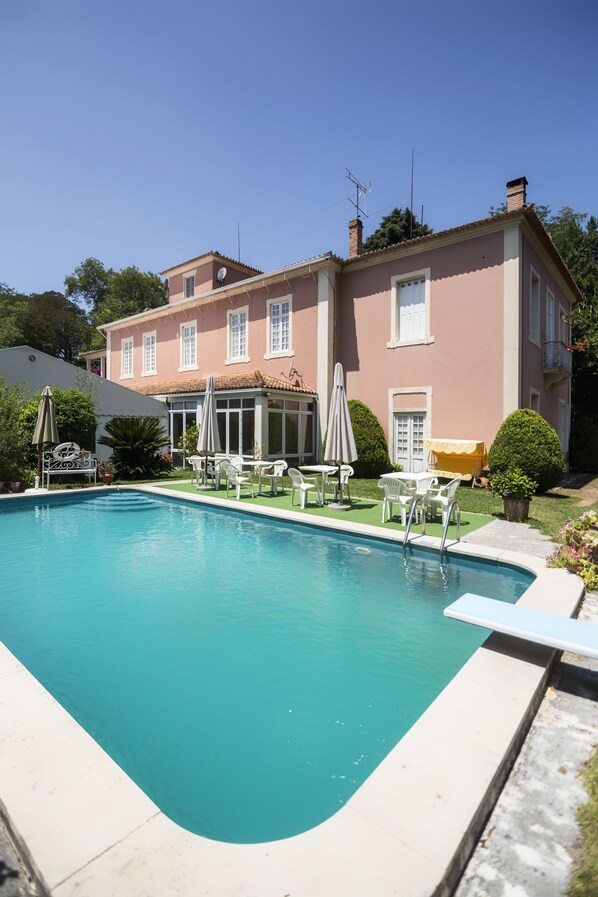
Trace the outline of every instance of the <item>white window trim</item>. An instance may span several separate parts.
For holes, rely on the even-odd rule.
[[[426,416],[426,430],[424,438],[429,438],[432,431],[432,386],[419,386],[415,387],[397,388],[392,387],[388,389],[388,434],[387,443],[391,448],[391,452],[394,457],[394,417],[395,413],[424,413]],[[394,409],[394,397],[397,395],[411,395],[414,394],[421,394],[426,396],[426,406],[424,410],[420,407],[415,407],[397,410]],[[393,459],[393,463],[396,463],[396,459]]]
[[[189,320],[182,322],[179,326],[179,335],[180,351],[179,355],[180,359],[180,364],[178,370],[180,372],[191,370],[198,370],[197,358],[198,356],[197,347],[197,339],[198,335],[197,328],[197,319],[193,320]],[[183,364],[184,354],[183,327],[190,327],[195,326],[195,364],[186,366]]]
[[[158,372],[157,371],[157,334],[156,330],[144,333],[142,339],[143,354],[142,361],[142,370],[141,377],[152,376],[156,376]],[[146,358],[146,339],[153,336],[155,341],[154,346],[154,360],[155,366],[153,370],[145,370]]]
[[[295,354],[293,346],[293,298],[291,294],[285,296],[269,299],[266,301],[267,311],[267,315],[266,352],[263,356],[265,360],[284,357],[293,357]],[[272,319],[271,314],[271,306],[282,303],[289,302],[289,348],[279,352],[271,352],[272,338],[271,323]]]
[[[224,363],[227,365],[250,362],[249,351],[249,305],[243,307],[227,309],[227,357]],[[246,332],[245,336],[246,348],[246,352],[244,356],[231,357],[230,353],[231,347],[231,319],[232,315],[242,314],[244,312],[246,316]]]
[[[387,348],[391,349],[408,346],[427,345],[435,342],[435,338],[430,335],[430,299],[431,267],[393,276],[391,278],[390,301],[390,339],[387,343]],[[400,340],[398,330],[398,294],[400,284],[413,279],[420,279],[424,278],[425,326],[425,336],[419,339],[411,340]]]
[[[555,322],[555,327],[558,331],[558,341],[562,342],[563,344],[568,345],[571,339],[572,334],[571,331],[571,326],[567,321],[567,312],[563,305],[559,302],[559,306],[558,318]],[[562,325],[560,324],[564,319],[565,326],[568,330],[568,334],[565,334],[564,340],[561,336]]]
[[[120,379],[130,379],[134,378],[134,342],[133,337],[121,338],[121,366]],[[125,345],[130,343],[131,349],[131,373],[125,374],[124,371]]]
[[[539,274],[531,264],[530,266],[529,289],[529,341],[534,345],[541,349],[540,338],[541,340],[541,279]],[[532,327],[533,315],[533,278],[537,278],[538,284],[538,330],[537,334],[533,333]]]
[[[547,287],[546,290],[546,303],[544,319],[545,323],[546,339],[547,342],[555,340],[555,334],[556,300],[553,291]],[[552,300],[552,334],[549,338],[547,327],[548,321],[548,314],[549,300]]]
[[[196,270],[186,272],[182,275],[183,283],[183,299],[191,299],[195,297],[197,287],[196,278]],[[187,297],[186,292],[186,280],[192,277],[194,278],[194,287],[192,296]]]
[[[533,387],[530,387],[529,392],[529,408],[533,409],[532,396],[536,396],[538,400],[536,410],[541,414],[541,394],[539,390]]]

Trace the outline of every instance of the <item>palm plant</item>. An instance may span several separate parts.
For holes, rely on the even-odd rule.
[[[164,462],[159,450],[168,443],[169,437],[158,419],[153,417],[115,417],[105,425],[106,435],[101,436],[98,441],[112,449],[112,461],[121,479],[135,479],[155,476],[164,471]]]

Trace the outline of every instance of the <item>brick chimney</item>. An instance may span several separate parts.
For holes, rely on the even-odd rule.
[[[363,250],[363,235],[362,237],[363,225],[360,218],[354,218],[349,223],[349,257],[353,257],[361,255]]]
[[[526,187],[528,183],[526,177],[522,177],[517,179],[507,182],[507,211],[510,212],[521,208],[526,205],[527,201],[526,194]]]

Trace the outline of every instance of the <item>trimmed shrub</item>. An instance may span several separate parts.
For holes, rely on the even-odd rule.
[[[598,472],[598,425],[593,419],[586,417],[579,417],[574,419],[572,426],[569,448],[569,458],[571,468],[579,471],[590,472]]]
[[[530,409],[520,409],[511,413],[505,420],[499,429],[489,453],[489,464],[491,472],[500,472],[516,466],[527,476],[538,483],[538,493],[542,493],[557,485],[564,475],[564,464],[558,434],[541,415]]]
[[[390,461],[387,443],[381,424],[369,407],[359,400],[352,399],[348,401],[348,406],[355,440],[358,460],[352,463],[356,477],[365,478],[374,478],[393,469]]]
[[[160,453],[160,449],[168,443],[169,437],[158,419],[153,417],[115,417],[107,423],[105,428],[107,435],[100,436],[98,441],[112,449],[112,461],[120,479],[137,479],[154,477],[169,470],[171,466],[168,456]]]

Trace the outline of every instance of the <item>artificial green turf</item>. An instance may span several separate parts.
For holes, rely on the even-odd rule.
[[[350,510],[344,511],[332,510],[325,504],[322,508],[310,503],[304,510],[300,509],[297,496],[295,505],[291,508],[291,492],[285,488],[285,492],[274,495],[260,495],[252,499],[244,494],[240,500],[243,505],[256,505],[295,511],[307,516],[322,517],[339,520],[346,520],[359,524],[366,524],[388,530],[405,531],[396,518],[383,524],[381,523],[382,505],[380,500],[366,499],[353,499]],[[489,522],[490,517],[466,511],[461,517],[461,535],[472,532]],[[173,483],[155,482],[154,485],[172,491],[194,494],[198,494],[194,483]],[[439,517],[437,522],[426,521],[426,533],[441,538],[443,527]],[[200,493],[206,497],[215,496],[221,499],[227,499],[226,489],[222,488],[218,491],[210,490]],[[449,538],[455,538],[456,524],[451,523],[448,532]],[[234,490],[230,490],[228,498],[232,503],[237,503]],[[412,533],[421,533],[421,525],[412,525]]]

